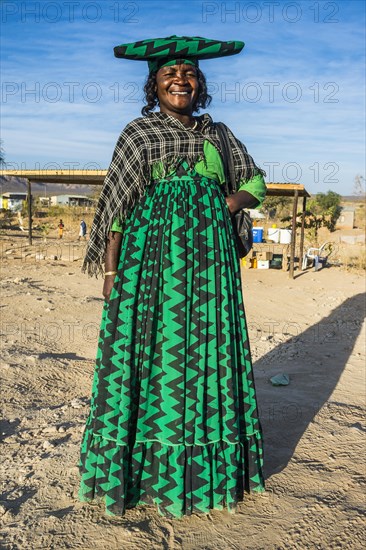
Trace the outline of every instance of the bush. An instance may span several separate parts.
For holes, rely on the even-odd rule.
[[[267,196],[264,201],[261,210],[272,220],[278,217],[289,216],[292,210],[292,199],[284,196]]]
[[[321,227],[325,227],[331,232],[335,231],[336,223],[341,213],[341,209],[340,205],[341,199],[340,195],[332,191],[328,191],[326,194],[322,193],[317,194],[308,201],[305,213],[304,226],[308,231],[308,236],[311,242],[317,243],[318,231]],[[281,219],[281,222],[288,224],[287,228],[291,227],[292,216],[290,215]],[[298,213],[297,218],[296,227],[301,227],[301,221],[302,213]]]
[[[340,205],[341,201],[341,195],[329,190],[326,194],[322,193],[318,193],[314,198],[309,201],[306,215],[316,217],[320,222],[320,227],[323,226],[327,227],[331,232],[335,230],[336,223],[341,213],[341,209]]]

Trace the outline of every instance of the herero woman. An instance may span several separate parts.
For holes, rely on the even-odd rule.
[[[100,197],[91,232],[84,268],[92,276],[104,272],[104,306],[92,393],[91,408],[82,443],[80,466],[82,478],[79,497],[84,501],[103,496],[108,514],[119,514],[139,504],[155,504],[161,513],[173,517],[216,509],[234,510],[246,491],[263,491],[261,430],[258,417],[250,351],[242,295],[239,258],[235,246],[231,216],[241,208],[259,206],[265,195],[263,172],[257,167],[241,142],[227,128],[235,163],[236,192],[226,198],[223,193],[224,173],[221,150],[216,128],[209,115],[193,116],[210,102],[205,79],[199,67],[199,60],[237,54],[244,47],[242,42],[224,42],[196,37],[172,37],[121,45],[115,48],[116,57],[148,61],[149,75],[145,86],[146,104],[140,117],[129,123],[120,135]]]

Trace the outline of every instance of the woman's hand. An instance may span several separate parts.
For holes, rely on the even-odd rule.
[[[105,259],[105,274],[106,272],[103,288],[103,295],[106,301],[109,302],[111,291],[112,290],[119,261],[120,251],[122,239],[122,234],[117,232],[111,232],[110,231],[106,248]],[[108,276],[108,274],[106,274],[110,272],[114,273]]]
[[[244,208],[253,208],[259,204],[259,201],[252,195],[246,191],[242,190],[226,198],[226,202],[231,215],[233,215],[240,210]]]
[[[107,275],[105,278],[103,288],[103,296],[106,301],[109,302],[110,298],[110,295],[114,284],[115,276],[113,276]]]

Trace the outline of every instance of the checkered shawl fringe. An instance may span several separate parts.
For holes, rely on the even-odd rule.
[[[138,118],[129,123],[120,135],[113,154],[112,160],[103,185],[91,230],[90,237],[82,270],[92,276],[103,275],[103,266],[107,241],[111,226],[115,219],[124,220],[144,194],[152,178],[151,174],[154,163],[162,160],[164,175],[177,168],[182,161],[186,161],[191,169],[200,160],[204,160],[204,141],[208,139],[220,152],[220,142],[211,118],[207,113],[197,118],[199,122],[199,131],[186,128],[178,119],[161,112],[153,112],[149,116]],[[253,178],[258,172],[264,173],[256,165],[243,144],[228,130],[229,138],[232,145],[236,171],[236,181]]]

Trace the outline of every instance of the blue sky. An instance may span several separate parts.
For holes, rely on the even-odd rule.
[[[257,163],[267,171],[267,181],[290,181],[303,183],[311,193],[332,189],[343,195],[352,194],[355,174],[365,175],[365,95],[365,45],[365,4],[362,0],[320,1],[181,1],[171,0],[115,1],[5,1],[1,2],[2,32],[2,112],[1,135],[8,168],[107,168],[119,133],[130,120],[140,115],[142,92],[148,66],[143,62],[134,62],[113,58],[113,47],[119,44],[147,38],[173,35],[197,35],[211,38],[244,40],[246,46],[239,56],[200,62],[214,99],[208,111],[214,119],[224,121],[245,144]]]

